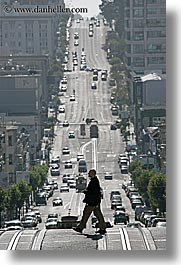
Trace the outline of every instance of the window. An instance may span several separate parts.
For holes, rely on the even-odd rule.
[[[148,8],[147,10],[147,14],[150,15],[156,15],[157,13],[157,8]]]
[[[162,31],[148,31],[147,33],[147,37],[150,38],[155,38],[166,37],[166,31],[164,30]]]
[[[136,28],[144,28],[145,24],[144,25],[144,20],[142,19],[136,19],[138,20],[133,20],[133,27]]]
[[[133,12],[133,16],[136,17],[143,17],[144,15],[144,9],[134,9]]]
[[[133,53],[144,53],[144,44],[137,44],[133,46]]]
[[[8,146],[12,146],[12,135],[9,135],[8,138]]]
[[[134,0],[133,5],[136,6],[143,6],[144,5],[144,1],[142,0]]]
[[[9,154],[9,165],[12,165],[13,163],[13,155],[11,154]]]
[[[135,57],[133,60],[133,65],[136,67],[141,66],[139,67],[144,67],[145,63],[144,65],[144,58],[139,57]]]
[[[138,40],[139,41],[140,40],[144,40],[144,31],[138,31],[134,32],[134,40]]]

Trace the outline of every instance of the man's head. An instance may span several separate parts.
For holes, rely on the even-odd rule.
[[[95,169],[91,169],[88,174],[89,177],[92,178],[96,176],[96,170]]]

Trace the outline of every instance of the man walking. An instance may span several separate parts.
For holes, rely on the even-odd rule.
[[[86,204],[83,211],[83,215],[81,220],[78,226],[73,228],[73,230],[77,232],[82,233],[83,229],[86,228],[86,224],[92,212],[94,213],[98,220],[100,229],[97,231],[96,232],[96,233],[105,234],[106,232],[106,226],[103,215],[100,208],[101,198],[101,190],[99,181],[96,175],[96,171],[95,169],[91,169],[88,174],[90,181],[88,185],[86,190],[83,192],[85,193],[85,197],[83,201]]]

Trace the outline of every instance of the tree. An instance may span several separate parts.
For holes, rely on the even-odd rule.
[[[2,212],[5,208],[6,196],[6,192],[4,191],[2,187],[0,187],[0,228],[2,224],[1,215]]]
[[[18,205],[19,209],[19,212],[24,205],[24,202],[26,202],[26,207],[27,205],[27,204],[29,201],[29,197],[31,193],[31,188],[26,182],[22,180],[22,181],[18,183],[18,187],[20,191],[21,195]],[[23,215],[24,213],[24,207],[23,209]]]
[[[13,184],[9,187],[9,188],[7,192],[7,202],[9,215],[9,219],[12,219],[17,218],[18,214],[18,207],[20,203],[21,197],[21,193],[19,189],[17,184],[15,183]]]
[[[158,173],[153,176],[152,177],[149,182],[148,187],[148,194],[150,202],[152,206],[155,210],[158,208],[160,213],[162,213],[162,214],[166,212],[166,177],[165,175],[161,173]]]
[[[33,201],[35,197],[35,193],[38,187],[42,186],[43,184],[47,179],[48,167],[45,165],[36,165],[30,168],[30,184],[32,188],[33,192]]]

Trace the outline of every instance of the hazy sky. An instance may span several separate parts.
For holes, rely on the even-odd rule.
[[[100,12],[99,7],[100,2],[101,4],[101,0],[65,0],[65,3],[67,7],[75,7],[80,8],[78,7],[83,7],[87,8],[89,13],[87,14],[81,14],[84,16],[88,16],[88,17],[96,15]]]

